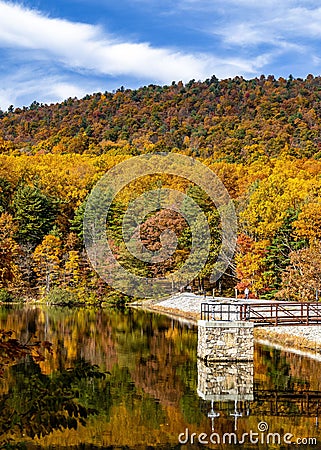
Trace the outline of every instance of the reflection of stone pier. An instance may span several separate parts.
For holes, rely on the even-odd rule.
[[[242,402],[244,407],[249,402],[253,401],[253,374],[254,370],[253,361],[254,347],[253,330],[254,324],[250,322],[238,321],[200,320],[198,323],[198,394],[203,400],[211,402],[211,408],[208,415],[212,422],[212,430],[214,430],[214,420],[221,415],[214,410],[214,402],[234,402],[234,411],[228,415],[235,417],[234,429],[237,430],[237,419],[243,415],[242,411],[238,409],[238,402]],[[249,415],[249,406],[246,409],[246,415]]]
[[[200,397],[207,401],[253,401],[253,373],[254,369],[253,362],[237,362],[233,363],[229,362],[223,362],[205,363],[204,361],[198,360],[198,387],[197,392]]]
[[[236,321],[226,322],[228,321],[210,321],[200,320],[198,323],[198,356],[201,360],[206,361],[253,361],[254,342],[253,335],[253,329],[254,325],[252,322]]]

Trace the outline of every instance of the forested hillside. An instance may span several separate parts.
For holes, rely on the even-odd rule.
[[[63,152],[99,154],[117,150],[132,154],[156,150],[180,150],[197,156],[234,162],[246,162],[261,155],[276,156],[283,152],[299,157],[313,157],[318,158],[321,144],[320,135],[321,120],[320,116],[321,78],[309,75],[305,81],[290,78],[276,80],[271,76],[247,81],[241,78],[218,81],[215,76],[203,83],[192,80],[184,86],[181,82],[164,87],[152,85],[135,90],[126,90],[122,88],[115,93],[98,93],[80,100],[71,98],[60,104],[44,106],[35,102],[23,109],[10,107],[8,112],[1,116],[0,132],[3,139],[26,151],[37,152],[41,151],[59,153]]]
[[[310,75],[305,79],[276,79],[272,76],[246,80],[240,77],[220,81],[214,76],[204,82],[174,83],[168,87],[152,85],[135,90],[121,89],[114,93],[98,93],[79,100],[70,98],[61,104],[44,105],[34,102],[28,107],[18,108],[11,107],[0,115],[0,298],[7,299],[12,294],[25,297],[46,296],[47,300],[63,297],[66,302],[82,301],[93,302],[119,297],[95,274],[87,259],[83,244],[82,221],[86,197],[98,179],[109,169],[130,156],[153,152],[175,152],[198,158],[212,169],[223,181],[235,203],[239,217],[238,246],[234,261],[219,286],[227,294],[233,292],[236,285],[242,290],[249,285],[252,295],[313,300],[320,290],[321,214],[320,192],[321,188],[321,78]],[[178,225],[178,250],[163,268],[139,266],[134,269],[145,276],[161,276],[180,267],[190,249],[190,238],[185,222],[170,214],[166,220],[160,213],[148,218],[142,229],[146,246],[154,250],[159,248],[159,238],[165,222]],[[213,236],[210,258],[198,281],[199,287],[203,287],[220,244],[218,235],[219,218],[211,203],[195,186],[156,176],[154,185],[182,190],[192,196],[205,210]],[[127,255],[120,237],[122,217],[129,201],[143,191],[144,186],[133,187],[115,200],[108,222],[112,228],[114,249],[120,260],[126,260]]]

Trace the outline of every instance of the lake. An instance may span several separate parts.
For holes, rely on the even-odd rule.
[[[240,448],[295,448],[302,442],[301,449],[321,448],[321,434],[318,418],[321,406],[321,362],[292,353],[288,353],[269,346],[256,345],[254,363],[224,364],[220,363],[207,366],[197,360],[197,328],[162,315],[131,309],[120,311],[112,309],[76,309],[30,306],[13,306],[0,307],[0,329],[15,330],[15,336],[26,342],[36,335],[38,340],[52,342],[54,352],[42,361],[35,362],[28,357],[6,370],[1,385],[0,448],[55,449],[178,449],[201,448],[229,449]]]

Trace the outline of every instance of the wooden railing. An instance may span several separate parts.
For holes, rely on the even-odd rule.
[[[321,414],[321,391],[302,390],[297,392],[281,390],[265,390],[258,388],[254,384],[253,398],[250,402],[241,400],[238,405],[243,415],[248,415],[250,412],[252,416],[258,415],[260,416],[301,417],[313,417],[317,419]],[[230,403],[223,401],[222,403],[218,402],[220,412],[227,416],[230,411]],[[207,406],[205,402],[203,408]],[[225,393],[223,393],[223,398],[225,397]]]
[[[241,302],[225,303],[201,303],[201,319],[209,321],[215,320],[224,321],[248,321],[253,322],[257,325],[321,325],[321,303],[276,302],[252,303]]]

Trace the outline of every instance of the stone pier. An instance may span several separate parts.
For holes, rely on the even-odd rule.
[[[198,350],[197,354],[200,359],[207,362],[212,361],[253,361],[254,342],[253,333],[254,324],[252,322],[236,321],[210,321],[200,320],[198,323]]]

